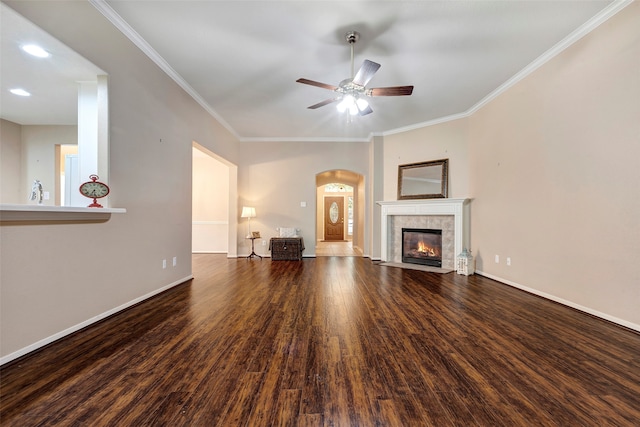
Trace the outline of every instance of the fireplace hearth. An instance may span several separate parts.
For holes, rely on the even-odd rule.
[[[402,262],[437,267],[442,267],[442,230],[434,229],[402,228]]]

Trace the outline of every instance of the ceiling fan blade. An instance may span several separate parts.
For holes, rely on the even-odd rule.
[[[362,65],[358,71],[355,75],[353,79],[353,83],[362,86],[366,86],[367,84],[380,67],[380,64],[370,61],[365,59]]]
[[[326,89],[335,91],[338,87],[331,85],[311,80],[303,78],[299,78],[296,82],[300,83],[314,86]]]
[[[411,95],[413,90],[413,86],[396,86],[394,87],[372,88],[367,91],[367,95],[372,96],[398,96]]]
[[[334,98],[328,99],[313,105],[309,106],[308,109],[316,109],[329,104],[337,101],[341,99],[341,97],[338,97]]]

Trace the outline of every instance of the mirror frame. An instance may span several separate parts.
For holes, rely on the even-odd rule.
[[[439,198],[448,198],[448,159],[437,160],[400,165],[398,167],[398,200],[424,199]],[[403,185],[405,177],[404,175],[405,171],[419,169],[424,169],[426,171],[431,168],[441,168],[441,184],[440,192],[436,193],[427,193],[426,189],[421,192],[406,194],[402,191],[406,191],[406,185]]]

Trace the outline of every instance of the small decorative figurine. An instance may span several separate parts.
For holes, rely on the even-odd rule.
[[[31,193],[29,199],[29,200],[33,201],[37,201],[37,202],[40,206],[43,202],[43,188],[40,180],[36,179],[35,179],[32,185]]]

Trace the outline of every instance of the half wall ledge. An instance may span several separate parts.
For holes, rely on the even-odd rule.
[[[126,213],[126,209],[122,208],[98,208],[59,206],[34,205],[12,204],[0,204],[0,223],[9,222],[21,222],[38,221],[45,222],[68,221],[79,221],[100,222],[107,221],[112,214]]]

